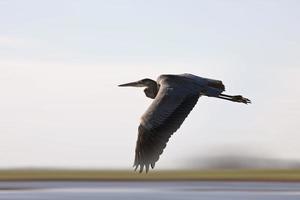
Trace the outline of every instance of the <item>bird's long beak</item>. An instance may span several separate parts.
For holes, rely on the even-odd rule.
[[[136,82],[132,82],[124,84],[118,85],[120,87],[144,87],[144,84],[143,84],[138,81]]]

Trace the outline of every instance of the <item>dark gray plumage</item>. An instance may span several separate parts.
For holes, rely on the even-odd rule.
[[[143,79],[139,81],[120,85],[122,87],[128,86],[139,87],[146,87],[144,91],[147,97],[155,99],[141,118],[141,122],[138,129],[138,137],[136,145],[134,167],[135,165],[135,170],[139,167],[139,171],[142,172],[145,168],[147,173],[150,166],[154,168],[155,164],[158,160],[172,134],[178,130],[185,119],[189,114],[196,104],[200,96],[203,95],[211,97],[215,97],[231,101],[243,103],[251,103],[250,100],[239,95],[233,96],[221,94],[226,89],[221,81],[199,77],[191,74],[183,74],[179,75],[163,75],[159,76],[158,80],[154,81],[150,79]]]

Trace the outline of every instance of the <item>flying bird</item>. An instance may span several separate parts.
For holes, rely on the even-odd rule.
[[[181,74],[179,75],[160,75],[156,81],[147,78],[135,82],[119,85],[121,87],[125,87],[129,86],[134,87],[144,87],[144,93],[149,98],[154,99],[150,106],[143,115],[138,129],[138,138],[136,144],[134,166],[136,171],[139,167],[140,174],[145,169],[147,174],[150,167],[153,169],[160,156],[163,152],[169,139],[173,133],[177,131],[196,104],[200,96],[214,97],[235,102],[247,104],[252,102],[250,100],[240,95],[230,96],[232,95],[221,94],[225,91],[225,87],[222,82],[223,81],[200,77],[190,74]]]

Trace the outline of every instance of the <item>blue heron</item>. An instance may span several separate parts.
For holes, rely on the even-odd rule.
[[[138,138],[136,144],[134,165],[135,169],[139,168],[139,173],[143,172],[144,168],[146,169],[146,174],[149,170],[149,166],[153,169],[160,156],[163,152],[169,139],[173,133],[177,131],[196,104],[200,96],[214,97],[235,102],[247,104],[252,102],[250,100],[240,95],[230,96],[232,95],[221,94],[225,91],[225,87],[222,82],[223,81],[200,77],[190,74],[182,74],[178,75],[160,75],[156,81],[147,78],[142,80],[125,84],[119,85],[121,87],[125,87],[129,86],[136,87],[145,87],[144,92],[148,98],[154,99],[152,103],[141,118],[140,124],[138,128]]]

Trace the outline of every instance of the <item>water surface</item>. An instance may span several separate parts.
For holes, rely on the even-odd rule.
[[[65,182],[61,181],[43,182],[30,182],[23,182],[0,182],[0,199],[7,200],[19,200],[23,199],[38,200],[97,200],[101,199],[118,200],[131,200],[135,199],[144,200],[154,200],[158,199],[167,200],[192,200],[196,199],[215,200],[234,200],[238,199],[249,200],[300,200],[300,183],[287,183],[255,182],[207,182],[203,181],[157,182],[100,182],[96,181],[92,182]]]

